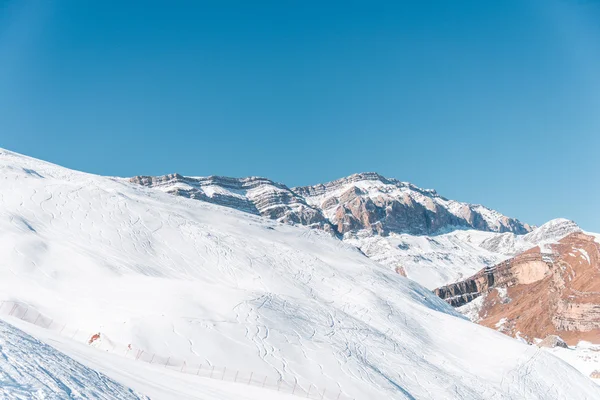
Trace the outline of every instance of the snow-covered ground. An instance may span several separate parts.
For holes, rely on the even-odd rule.
[[[428,290],[364,256],[357,249],[316,230],[285,225],[227,208],[172,196],[117,180],[72,171],[0,149],[0,301],[22,302],[55,324],[66,324],[116,343],[128,343],[151,354],[263,374],[295,383],[305,392],[312,386],[337,389],[350,398],[429,399],[587,399],[600,398],[600,387],[554,356],[466,320]],[[137,390],[125,378],[132,373],[110,374],[110,368],[120,369],[112,355],[106,355],[104,373]],[[78,347],[66,345],[58,349],[77,359]]]
[[[391,234],[387,236],[380,236],[365,232],[345,235],[344,241],[357,247],[372,259],[394,269],[401,267],[409,278],[430,289],[434,289],[467,278],[483,268],[494,265],[528,249],[538,246],[544,251],[549,243],[554,243],[565,236],[580,229],[574,222],[564,219],[554,219],[525,235],[517,235],[509,232],[501,233],[472,230],[456,230],[443,234],[433,236],[401,234]]]
[[[186,374],[159,366],[132,360],[112,353],[102,351],[59,334],[12,317],[2,316],[5,321],[0,320],[0,372],[2,379],[0,386],[0,398],[5,399],[142,399],[191,400],[291,400],[298,397],[267,389]]]
[[[22,331],[5,322],[0,319],[0,399],[63,399],[67,398],[80,399],[146,399],[147,397],[128,388],[63,354],[52,347],[39,341]]]
[[[593,381],[600,385],[600,345],[595,345],[584,341],[580,341],[577,346],[566,348],[557,347],[545,350],[551,353],[567,362],[579,370],[586,376],[591,377],[594,372],[597,372],[596,377]]]
[[[493,237],[498,233],[471,230],[455,231],[445,234],[434,236],[417,236],[405,234],[392,234],[388,236],[364,235],[346,235],[344,241],[360,248],[367,256],[380,263],[389,266],[393,269],[401,267],[409,278],[432,290],[443,285],[466,278],[484,267],[496,264],[510,256],[485,250],[479,246],[485,239]]]

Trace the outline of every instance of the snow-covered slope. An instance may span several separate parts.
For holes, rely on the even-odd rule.
[[[344,241],[356,246],[372,259],[399,271],[408,277],[431,289],[458,281],[472,275],[483,268],[494,265],[528,249],[539,246],[544,248],[571,233],[582,231],[574,222],[564,219],[555,219],[524,235],[518,235],[509,232],[501,233],[472,230],[456,230],[445,234],[430,236],[419,236],[404,234],[391,234],[387,236],[381,236],[362,233],[345,235]]]
[[[79,173],[5,151],[0,152],[0,300],[22,301],[50,318],[121,343],[129,343],[153,353],[271,375],[295,382],[300,386],[336,387],[352,398],[429,399],[587,399],[600,398],[599,388],[564,362],[500,334],[470,323],[429,291],[365,257],[354,248],[319,231],[282,224],[228,208],[169,195],[117,180]]]
[[[510,233],[506,233],[499,235],[494,235],[481,243],[480,247],[496,253],[513,256],[536,246],[541,246],[543,251],[549,245],[554,243],[566,236],[572,233],[582,231],[575,222],[562,218],[558,218],[548,222],[525,235],[515,235]]]
[[[298,397],[268,389],[242,383],[234,383],[187,374],[158,365],[136,361],[111,352],[101,351],[84,343],[80,343],[58,333],[12,317],[3,316],[11,325],[0,321],[9,341],[16,346],[2,348],[7,357],[0,361],[0,371],[4,371],[0,391],[1,399],[85,399],[104,398],[112,400],[123,398],[145,399],[149,397],[154,400],[292,400]],[[136,391],[127,390],[114,381],[119,382]],[[11,385],[5,378],[15,375]],[[39,342],[50,343],[52,347]],[[28,382],[22,385],[14,382]]]
[[[147,397],[137,393],[85,366],[7,323],[0,319],[0,399],[104,399],[108,400],[125,399],[147,399]]]

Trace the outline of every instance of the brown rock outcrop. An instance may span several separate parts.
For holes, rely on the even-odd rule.
[[[554,335],[549,335],[543,340],[538,343],[537,344],[538,347],[542,347],[553,348],[557,347],[568,348],[567,344],[565,343],[563,339],[558,336]]]
[[[569,344],[575,344],[580,340],[585,340],[595,343],[600,343],[600,246],[593,237],[582,233],[572,233],[550,247],[553,253],[545,254],[537,247],[493,267],[482,270],[468,279],[436,289],[435,293],[453,306],[461,306],[479,297],[483,297],[478,316],[478,323],[499,330],[512,336],[519,336],[531,342],[536,338],[545,338],[550,335],[560,336]]]

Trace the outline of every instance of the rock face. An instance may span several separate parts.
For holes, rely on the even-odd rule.
[[[542,252],[538,246],[491,268],[487,268],[462,281],[441,287],[435,290],[436,294],[455,307],[460,307],[477,299],[478,307],[476,322],[513,336],[523,338],[530,342],[537,338],[545,338],[550,335],[560,336],[567,344],[575,344],[582,339],[594,343],[600,343],[600,245],[594,237],[577,231],[565,237],[555,244],[547,245],[549,252]]]
[[[521,284],[527,284],[543,278],[549,270],[546,259],[547,256],[542,254],[537,251],[539,249],[534,249],[489,268],[485,268],[474,275],[464,280],[435,289],[435,293],[454,307],[459,307],[486,293],[496,288],[504,288]]]
[[[523,234],[532,230],[528,225],[482,206],[445,199],[432,190],[421,189],[411,184],[383,177],[375,173],[361,173],[324,184],[291,188],[264,178],[252,177],[239,179],[223,177],[186,177],[176,174],[159,177],[142,176],[131,178],[131,182],[146,186],[158,188],[168,193],[210,202],[289,223],[301,224],[334,232],[340,235],[362,232],[383,236],[393,233],[406,233],[416,235],[424,235],[443,232],[459,228],[470,228],[484,231]]]
[[[536,344],[539,347],[553,348],[557,347],[568,348],[567,344],[565,343],[563,339],[558,336],[554,335],[549,335],[543,340]]]
[[[232,208],[287,223],[304,225],[333,232],[333,227],[325,218],[320,210],[307,204],[304,199],[293,192],[286,186],[264,178],[255,177],[241,178],[242,179],[215,176],[205,177],[185,177],[178,174],[171,174],[158,177],[142,176],[132,177],[130,181],[144,186],[153,187],[174,195],[200,200]]]
[[[416,235],[424,235],[442,232],[458,228],[471,228],[483,231],[525,233],[531,230],[529,226],[485,207],[446,199],[440,196],[433,190],[419,188],[409,183],[383,177],[375,173],[361,173],[320,185],[292,188],[293,191],[304,198],[306,202],[321,210],[340,234],[344,234],[364,230],[384,236],[390,233],[406,233]]]

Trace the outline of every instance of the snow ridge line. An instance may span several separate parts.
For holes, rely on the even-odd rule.
[[[57,332],[61,335],[76,341],[83,342],[100,350],[117,354],[121,354],[126,358],[157,365],[182,373],[190,374],[212,379],[250,385],[310,399],[321,400],[357,400],[343,392],[339,384],[336,388],[320,388],[310,382],[308,387],[302,385],[296,376],[291,381],[266,375],[207,364],[189,363],[185,360],[178,359],[170,356],[166,357],[136,347],[115,342],[98,332],[90,334],[85,330],[58,323],[52,319],[45,316],[26,303],[17,301],[0,301],[0,313],[14,317],[42,328]]]

